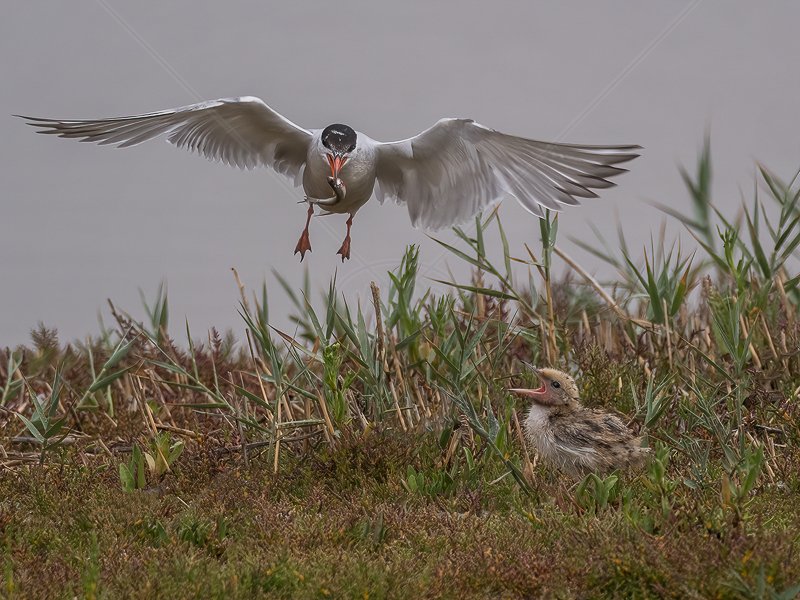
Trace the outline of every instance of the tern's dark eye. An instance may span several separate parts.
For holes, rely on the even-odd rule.
[[[560,388],[561,386],[559,382],[555,381],[551,384],[553,388]]]
[[[356,145],[354,144],[353,144],[348,148],[347,152],[350,153],[352,153],[355,149]]]

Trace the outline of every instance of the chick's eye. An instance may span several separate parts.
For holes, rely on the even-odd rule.
[[[559,382],[555,381],[553,382],[552,383],[552,387],[555,388],[560,388],[561,386]]]

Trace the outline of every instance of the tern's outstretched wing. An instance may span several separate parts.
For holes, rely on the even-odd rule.
[[[549,143],[503,134],[467,119],[442,119],[429,129],[410,139],[377,145],[378,199],[382,202],[387,197],[407,205],[413,225],[431,229],[437,229],[461,223],[508,195],[512,195],[528,210],[539,217],[543,215],[542,207],[557,210],[566,205],[578,205],[577,197],[597,197],[591,189],[606,188],[615,185],[606,179],[627,171],[614,165],[636,158],[640,146],[585,146]]]
[[[294,180],[306,159],[311,133],[288,120],[254,96],[209,101],[178,108],[125,117],[83,120],[59,120],[25,117],[29,124],[39,128],[41,133],[123,147],[133,146],[165,133],[170,143],[199,153],[210,159],[246,169],[262,165],[270,167]]]

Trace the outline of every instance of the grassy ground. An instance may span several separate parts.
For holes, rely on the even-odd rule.
[[[794,598],[800,591],[800,292],[791,271],[800,243],[800,192],[763,171],[761,195],[730,221],[709,200],[708,156],[704,153],[695,177],[687,177],[696,212],[681,218],[702,249],[689,257],[658,239],[642,258],[628,254],[624,240],[590,249],[619,270],[617,282],[597,283],[557,245],[557,219],[542,220],[540,245],[511,252],[494,214],[447,249],[476,268],[474,278],[441,298],[418,290],[416,249],[408,249],[387,290],[374,289],[374,307],[353,307],[332,285],[317,309],[298,293],[295,332],[270,328],[265,295],[242,294],[240,308],[247,336],[238,342],[212,331],[203,340],[170,327],[166,293],[148,305],[145,323],[112,306],[114,325],[85,343],[64,345],[44,326],[33,331],[31,347],[0,350],[0,592],[4,597],[288,597],[447,597]],[[571,480],[541,465],[520,432],[523,407],[504,390],[531,381],[522,360],[575,373],[585,403],[624,413],[654,450],[644,472]],[[559,256],[571,270],[565,279],[553,280],[550,265]],[[531,276],[521,283],[517,266],[527,264]]]
[[[112,467],[97,466],[39,469],[3,478],[6,591],[25,597],[252,597],[256,595],[290,597],[538,597],[550,593],[556,597],[749,597],[762,583],[769,589],[783,590],[799,571],[795,540],[800,522],[796,491],[759,490],[745,526],[704,523],[702,514],[687,497],[677,501],[663,530],[651,535],[635,525],[616,504],[596,514],[579,509],[551,481],[540,486],[535,500],[524,499],[509,489],[488,490],[479,485],[445,498],[429,498],[407,492],[401,482],[405,474],[400,458],[419,464],[418,439],[386,431],[365,444],[353,445],[306,460],[290,460],[279,477],[257,460],[248,469],[207,455],[185,462],[158,490],[125,494]],[[704,502],[710,507],[718,500],[710,492]]]

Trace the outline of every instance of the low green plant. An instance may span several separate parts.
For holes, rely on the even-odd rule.
[[[417,471],[412,465],[409,465],[404,483],[408,491],[412,493],[428,497],[447,496],[451,495],[455,489],[455,481],[452,475],[448,472],[444,470],[434,470],[426,473],[421,471]]]
[[[134,444],[129,462],[119,464],[119,475],[122,488],[124,492],[131,492],[145,488],[147,483],[145,473],[145,461],[144,456],[138,444]]]
[[[382,511],[379,511],[375,514],[369,516],[362,520],[353,528],[352,533],[354,539],[360,542],[365,542],[370,546],[374,548],[378,547],[385,541],[387,534],[387,529]]]
[[[644,252],[644,270],[639,269],[628,255],[624,257],[639,286],[637,292],[648,299],[648,308],[647,317],[650,321],[660,324],[668,324],[672,322],[681,308],[688,293],[694,285],[691,279],[691,272],[693,255],[681,257],[680,247],[674,255],[674,246],[659,259],[655,256],[655,252],[651,250],[651,256]]]
[[[84,595],[87,600],[95,600],[98,596],[101,571],[99,546],[96,532],[92,531],[90,537],[89,550],[89,554],[88,558],[85,562],[81,579]]]
[[[712,330],[717,342],[725,356],[729,357],[733,367],[732,376],[741,377],[747,364],[751,358],[751,341],[755,331],[755,327],[746,333],[742,325],[742,319],[747,309],[747,299],[743,296],[724,296],[714,295],[709,300],[712,316]]]
[[[119,464],[119,476],[123,491],[128,492],[143,489],[147,486],[145,467],[156,481],[161,480],[181,455],[184,449],[184,442],[180,440],[174,440],[169,432],[161,431],[149,442],[149,451],[143,452],[138,444],[134,444],[129,462]]]
[[[642,397],[640,397],[632,379],[630,382],[630,389],[637,415],[643,417],[643,425],[645,430],[651,430],[656,426],[664,413],[670,406],[671,397],[668,393],[673,380],[672,376],[668,375],[656,383],[656,375],[654,371],[647,379],[647,384]]]
[[[623,512],[630,522],[650,534],[661,533],[672,518],[680,483],[681,482],[669,476],[668,471],[672,451],[667,445],[660,441],[655,444],[653,455],[649,462],[644,477],[637,479],[642,482],[643,489],[641,494],[636,494],[633,486],[627,486],[623,491]]]
[[[165,545],[169,540],[169,534],[159,518],[148,518],[136,523],[137,529],[140,533],[142,538],[146,540],[150,544],[155,547],[159,547]]]
[[[222,514],[212,520],[200,516],[191,511],[182,515],[175,528],[175,533],[178,539],[191,545],[205,550],[214,555],[218,556],[223,553],[226,540],[230,534],[230,520]]]
[[[731,513],[735,524],[745,519],[745,510],[752,500],[751,495],[757,483],[764,464],[764,453],[761,447],[753,447],[747,444],[740,461],[735,464],[732,469],[722,475],[720,492],[723,509]]]
[[[30,420],[20,413],[16,413],[17,417],[24,423],[26,429],[41,447],[40,454],[40,464],[44,462],[45,452],[58,445],[63,436],[59,437],[67,421],[66,415],[57,417],[63,389],[63,382],[60,368],[57,368],[54,377],[50,392],[45,398],[41,398],[29,385],[28,390],[34,409]]]
[[[800,583],[795,583],[784,587],[775,585],[775,574],[767,572],[764,562],[760,562],[754,577],[744,575],[737,570],[732,570],[729,579],[723,586],[733,592],[740,598],[751,600],[794,600],[800,596]]]
[[[161,345],[168,337],[169,321],[168,294],[166,284],[162,281],[159,285],[153,302],[149,303],[146,298],[143,291],[139,290],[141,301],[147,315],[150,335]]]
[[[346,393],[348,389],[356,379],[357,374],[353,372],[349,373],[345,376],[341,375],[346,353],[340,343],[334,343],[325,347],[322,352],[323,366],[323,386],[326,402],[335,424],[340,427],[344,424],[346,419],[350,417]]]
[[[592,514],[596,514],[604,511],[610,507],[617,499],[620,493],[619,476],[613,473],[605,477],[601,477],[594,473],[588,473],[578,485],[575,492],[575,502],[584,510]]]
[[[144,458],[148,466],[150,472],[155,478],[160,479],[164,475],[171,470],[172,465],[177,461],[184,449],[184,442],[181,440],[174,440],[169,432],[163,431],[158,433],[150,443],[150,452],[144,453]]]
[[[498,458],[523,491],[527,494],[532,494],[532,490],[521,469],[512,459],[508,446],[510,439],[508,435],[510,416],[503,424],[499,421],[489,401],[482,408],[486,415],[486,421],[481,417],[472,402],[460,395],[449,393],[450,398],[466,419],[470,427],[486,445],[494,457]]]
[[[671,514],[675,499],[675,493],[680,483],[668,476],[668,470],[672,451],[667,445],[659,441],[655,446],[652,459],[648,463],[646,478],[642,481],[660,509],[660,518],[662,522],[667,522]]]
[[[18,373],[19,368],[22,364],[22,357],[19,352],[9,352],[6,368],[6,382],[0,389],[0,407],[5,406],[9,401],[13,400],[23,387],[24,383],[24,379]]]
[[[90,360],[90,370],[92,377],[91,383],[76,403],[76,409],[86,408],[88,400],[95,394],[109,389],[112,384],[134,368],[135,363],[119,369],[115,369],[129,354],[135,343],[135,339],[128,340],[125,334],[113,349],[110,355],[101,368],[99,372],[95,372],[94,363],[91,352],[88,353]],[[113,415],[113,403],[109,392],[106,404]]]

